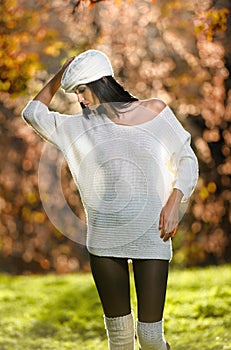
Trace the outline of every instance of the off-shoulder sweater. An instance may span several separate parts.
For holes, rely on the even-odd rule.
[[[31,100],[23,111],[23,119],[43,138],[52,143],[61,150],[67,162],[76,185],[79,191],[86,215],[87,229],[87,249],[93,254],[100,256],[108,256],[133,258],[160,259],[170,260],[172,256],[172,247],[171,240],[165,242],[161,239],[158,226],[160,213],[174,187],[183,192],[182,202],[187,202],[195,187],[198,176],[198,164],[197,159],[190,145],[191,137],[178,120],[168,105],[154,118],[142,124],[129,126],[116,124],[105,114],[93,113],[87,118],[81,114],[70,116],[51,111],[41,101]]]

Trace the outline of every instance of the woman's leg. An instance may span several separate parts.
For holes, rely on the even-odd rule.
[[[90,254],[90,263],[93,276],[104,311],[104,320],[108,338],[110,350],[134,350],[134,327],[133,316],[131,312],[130,299],[130,289],[128,263],[127,259],[106,257],[100,257]]]
[[[133,262],[133,266],[136,290],[137,295],[138,309],[137,333],[142,350],[166,350],[167,348],[164,336],[162,319],[165,301],[168,273],[169,262],[165,260],[143,259],[135,260]]]

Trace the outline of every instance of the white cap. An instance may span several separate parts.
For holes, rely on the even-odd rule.
[[[75,58],[69,65],[64,72],[61,81],[61,87],[67,92],[74,92],[72,89],[78,85],[85,84],[95,81],[105,76],[113,76],[114,74],[109,58],[102,52],[97,50],[87,50],[79,55],[75,57]]]

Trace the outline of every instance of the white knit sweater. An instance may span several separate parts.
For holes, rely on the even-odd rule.
[[[85,211],[87,222],[87,248],[93,254],[100,256],[108,256],[134,258],[163,259],[168,260],[172,258],[171,240],[165,242],[161,239],[158,227],[160,211],[167,200],[173,188],[178,188],[184,193],[183,201],[187,201],[195,188],[198,176],[198,166],[197,159],[190,145],[190,135],[182,126],[175,116],[171,109],[167,106],[153,119],[142,124],[131,126],[120,125],[116,124],[104,114],[92,114],[88,119],[82,115],[71,116],[52,112],[40,101],[30,101],[23,111],[23,118],[34,128],[37,133],[60,149],[63,153],[79,191]]]

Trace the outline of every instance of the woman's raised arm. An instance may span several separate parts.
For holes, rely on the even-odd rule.
[[[61,85],[61,79],[63,74],[65,70],[75,57],[75,56],[72,57],[68,58],[61,68],[59,70],[54,76],[51,80],[49,80],[46,84],[39,92],[34,98],[34,100],[38,100],[43,103],[48,107],[53,97]]]

